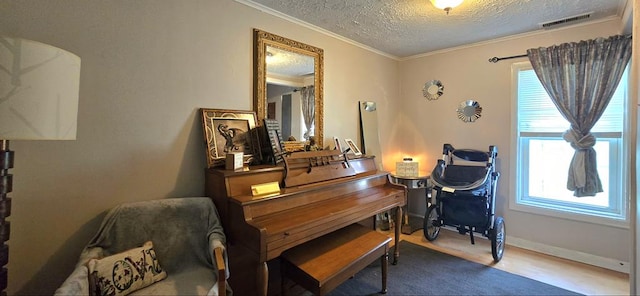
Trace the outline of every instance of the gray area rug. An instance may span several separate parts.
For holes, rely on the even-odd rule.
[[[397,265],[389,264],[387,285],[388,289],[387,295],[582,295],[564,289],[511,273],[443,253],[405,241],[400,241],[400,257]],[[329,295],[378,295],[381,288],[381,270],[379,260],[375,262],[335,289]]]

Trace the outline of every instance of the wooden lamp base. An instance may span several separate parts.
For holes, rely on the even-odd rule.
[[[12,191],[12,176],[9,172],[9,169],[13,168],[14,152],[9,149],[9,140],[0,140],[0,291],[0,295],[6,295],[5,291],[8,285],[8,271],[6,267],[9,259],[9,246],[6,244],[10,236],[10,222],[5,219],[11,215],[11,199],[6,195]]]

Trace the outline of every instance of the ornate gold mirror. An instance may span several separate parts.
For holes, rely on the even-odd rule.
[[[306,141],[310,136],[314,136],[319,147],[323,147],[323,50],[319,48],[260,30],[254,28],[254,106],[259,124],[262,124],[264,118],[275,119],[280,123],[281,135],[284,140],[295,138],[298,141]]]

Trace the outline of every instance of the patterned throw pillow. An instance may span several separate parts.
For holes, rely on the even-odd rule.
[[[87,263],[90,276],[90,289],[96,292],[92,295],[108,295],[113,296],[126,295],[132,292],[150,285],[165,278],[167,274],[160,266],[155,253],[152,242],[148,241],[141,247],[129,250],[100,259],[92,259]]]

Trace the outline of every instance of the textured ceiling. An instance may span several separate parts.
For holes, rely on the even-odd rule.
[[[304,77],[308,75],[312,75],[314,72],[314,58],[310,56],[295,53],[290,51],[279,49],[275,47],[267,46],[267,58],[266,62],[267,66],[267,72],[282,75],[293,77]]]
[[[622,16],[627,0],[466,0],[447,15],[444,11],[433,7],[428,0],[235,0],[266,11],[284,15],[312,25],[389,55],[401,58],[488,40],[524,33],[542,30],[539,24],[587,13],[591,13],[589,21]]]

